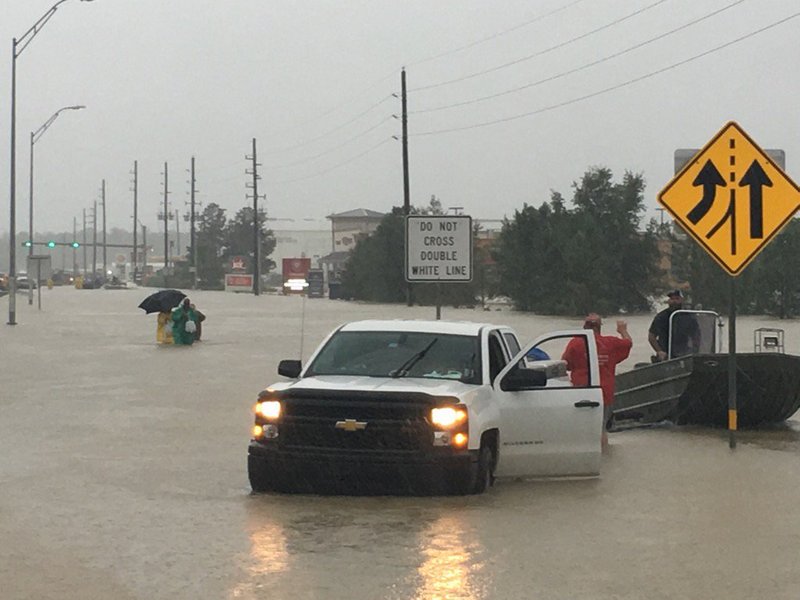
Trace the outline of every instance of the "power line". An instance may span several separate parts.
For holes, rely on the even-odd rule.
[[[534,23],[564,11],[573,6],[585,1],[586,0],[576,0],[566,5],[535,17],[527,21],[510,28],[475,41],[453,49],[408,64],[408,66],[415,66],[454,54],[497,38],[517,30],[528,26]]]
[[[583,34],[531,54],[506,63],[467,75],[433,84],[412,89],[411,92],[423,91],[436,88],[470,79],[503,69],[535,58],[551,52],[591,36],[601,31],[608,29],[645,12],[667,1],[668,0],[658,0],[651,4]]]
[[[356,140],[366,135],[382,126],[385,122],[392,120],[393,117],[387,116],[379,122],[355,135],[349,138],[340,144],[336,146],[314,155],[305,157],[292,162],[281,164],[268,166],[265,170],[270,170],[286,168],[309,162],[338,150]]]
[[[742,3],[747,0],[737,0],[732,3],[708,14],[655,37],[629,47],[623,50],[583,65],[534,82],[489,95],[436,107],[412,111],[413,114],[419,114],[433,112],[472,104],[500,97],[544,84],[587,69],[626,54],[667,37],[717,15]]]
[[[323,175],[349,164],[382,146],[391,140],[393,138],[386,138],[359,154],[343,162],[337,164],[325,170],[302,177],[293,179],[281,180],[276,180],[268,182],[270,184],[283,184],[303,181]]]
[[[394,96],[389,94],[376,102],[344,123],[317,136],[296,144],[288,146],[272,148],[266,151],[262,151],[260,155],[272,155],[288,151],[297,149],[324,138],[346,127],[367,114]]]
[[[325,117],[350,104],[352,99],[360,97],[376,88],[385,81],[397,76],[397,70],[395,70],[377,80],[372,84],[349,96],[345,100],[322,113],[310,118],[295,125],[270,132],[271,135],[288,131],[296,127],[301,127]]]
[[[573,104],[617,90],[650,78],[665,72],[679,67],[733,45],[785,23],[800,16],[800,11],[785,18],[706,51],[652,72],[595,92],[569,100],[524,113],[491,121],[466,126],[423,132],[411,135],[414,137],[419,137],[468,130],[516,120],[526,117],[535,115]]]

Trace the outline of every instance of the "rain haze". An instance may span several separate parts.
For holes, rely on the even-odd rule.
[[[789,0],[569,0],[482,2],[426,1],[270,2],[235,0],[225,2],[68,0],[17,59],[17,231],[28,230],[29,136],[62,106],[85,105],[85,110],[64,112],[35,146],[36,231],[72,231],[72,221],[99,199],[102,179],[107,181],[107,227],[132,228],[131,170],[138,160],[140,220],[156,232],[165,161],[169,166],[170,209],[182,209],[189,190],[187,170],[194,155],[199,202],[216,202],[231,213],[248,204],[245,169],[256,137],[266,210],[271,219],[306,219],[306,225],[324,227],[325,215],[358,207],[384,212],[403,203],[400,106],[400,70],[407,68],[411,204],[424,206],[435,193],[445,209],[458,206],[477,219],[503,219],[525,204],[540,205],[555,189],[570,198],[572,185],[590,166],[607,166],[620,178],[626,169],[645,175],[647,217],[657,216],[655,195],[673,175],[673,150],[703,146],[728,120],[736,120],[762,147],[785,149],[789,176],[799,171],[797,91],[797,4]],[[0,61],[0,80],[10,82],[11,38],[20,37],[53,3],[49,0],[4,0],[0,36],[9,43],[7,60]],[[0,164],[9,165],[10,84],[2,85]],[[0,188],[8,190],[9,168],[0,169]],[[8,205],[0,229],[8,232]]]
[[[571,200],[573,183],[594,166],[644,175],[646,218],[660,219],[655,196],[673,176],[675,149],[703,147],[728,121],[736,121],[762,148],[785,150],[787,174],[800,180],[797,103],[800,3],[795,0],[306,0],[0,0],[0,181],[0,272],[8,267],[12,63],[16,65],[16,265],[25,285],[0,296],[0,314],[10,312],[0,330],[0,599],[336,600],[674,599],[795,600],[800,596],[800,460],[800,319],[748,313],[722,321],[706,306],[706,327],[683,330],[696,353],[658,362],[649,342],[655,310],[615,308],[603,325],[630,353],[617,371],[617,399],[600,372],[601,357],[583,320],[571,313],[517,310],[516,298],[485,295],[482,275],[474,278],[481,300],[422,302],[427,283],[413,283],[418,302],[341,297],[337,270],[310,266],[339,241],[327,215],[365,209],[385,213],[404,202],[400,71],[407,75],[411,205],[426,206],[434,194],[445,209],[497,224],[526,204],[540,206],[555,191]],[[208,261],[200,251],[171,253],[160,221],[164,164],[168,164],[170,210],[186,211],[190,161],[195,158],[198,202],[222,206],[228,218],[247,205],[254,138],[270,227],[314,234],[269,255],[282,265],[265,277],[256,233],[251,267],[215,238]],[[67,234],[106,189],[107,228],[133,229],[133,163],[138,165],[138,216],[165,254],[129,271],[125,252],[107,272],[106,241],[70,247]],[[58,255],[32,256],[24,278],[31,146],[35,149],[35,232],[62,234],[61,272],[30,272]],[[432,468],[436,489],[419,495],[321,494],[282,483],[371,483],[405,484]],[[529,254],[509,277],[537,285],[531,273],[547,271],[549,291],[568,299],[579,294],[565,270]],[[720,403],[726,336],[737,349],[742,412]],[[604,269],[585,266],[612,247],[576,243],[580,275],[626,267],[634,252]],[[684,397],[724,415],[731,431],[711,420],[685,421]],[[55,4],[57,10],[13,62],[13,44]],[[584,383],[567,367],[566,348],[584,339]],[[390,257],[373,251],[365,280],[392,273]],[[745,418],[765,405],[782,409],[781,417],[748,429]],[[141,309],[162,286],[179,303]],[[789,246],[773,263],[786,268],[797,253]],[[590,300],[608,284],[584,285]],[[446,226],[462,217],[424,217]],[[652,304],[657,311],[666,300],[659,286]],[[635,378],[649,372],[655,391]],[[225,229],[225,243],[245,237]]]

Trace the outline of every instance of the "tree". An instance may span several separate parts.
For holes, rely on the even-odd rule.
[[[606,313],[649,309],[647,298],[658,275],[656,235],[653,230],[640,231],[644,183],[640,175],[625,173],[622,183],[614,184],[611,170],[604,168],[593,168],[586,172],[579,182],[573,184],[573,209],[567,209],[561,193],[553,192],[549,203],[545,202],[538,208],[526,205],[504,224],[497,242],[494,257],[498,264],[499,290],[511,298],[519,309],[549,314],[579,314],[591,311]]]
[[[223,257],[226,241],[226,224],[225,209],[220,208],[216,203],[210,203],[204,209],[197,220],[197,226],[195,239],[197,247],[198,283],[201,289],[221,289],[223,285],[224,274]]]
[[[226,249],[224,253],[225,260],[237,256],[247,257],[248,267],[252,269],[252,262],[254,254],[254,230],[253,207],[247,206],[239,210],[233,219],[229,221],[225,229]],[[259,239],[260,273],[264,276],[277,265],[269,257],[275,249],[276,241],[273,231],[266,228],[266,212],[259,208]]]
[[[404,300],[406,285],[403,274],[404,264],[404,217],[402,208],[394,207],[391,213],[385,216],[374,233],[366,238],[360,239],[348,258],[342,278],[343,291],[346,296],[366,300],[381,302],[400,302]]]

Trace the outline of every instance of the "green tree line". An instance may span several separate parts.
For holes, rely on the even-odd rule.
[[[579,315],[593,310],[604,314],[649,311],[651,299],[660,299],[668,287],[678,285],[687,290],[692,304],[727,313],[731,279],[695,242],[672,227],[643,221],[645,182],[641,174],[626,172],[618,183],[609,168],[590,168],[573,186],[569,202],[555,190],[539,207],[526,204],[506,220],[490,249],[476,242],[473,252],[473,282],[448,284],[413,284],[410,291],[415,304],[434,304],[438,297],[444,305],[475,305],[484,296],[506,295],[518,310],[557,315]],[[771,244],[736,279],[737,310],[744,314],[774,314],[782,318],[800,314],[800,223],[793,219]],[[345,295],[356,299],[380,302],[404,302],[407,288],[404,278],[404,216],[401,208],[395,208],[383,220],[374,235],[359,242],[349,258],[342,281]],[[671,249],[671,267],[668,273],[660,267],[660,243]],[[434,200],[429,206],[412,208],[412,213],[441,215],[441,204]]]
[[[187,287],[191,285],[193,277],[189,270],[196,252],[198,285],[202,289],[222,289],[224,285],[224,274],[230,271],[231,258],[238,256],[244,258],[246,271],[253,273],[254,254],[254,229],[253,208],[248,206],[239,209],[231,220],[226,217],[226,210],[215,203],[209,203],[196,219],[195,247],[188,248],[188,261],[176,263],[175,273],[169,277],[169,284],[175,287]],[[274,262],[269,257],[272,253],[276,244],[274,233],[266,227],[266,213],[262,210],[258,210],[260,271],[263,276],[276,267]],[[150,285],[162,285],[163,275],[150,280]]]

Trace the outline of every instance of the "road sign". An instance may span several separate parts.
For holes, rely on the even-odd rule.
[[[232,292],[245,292],[249,293],[253,291],[253,274],[235,273],[237,274],[225,274],[225,291]]]
[[[455,216],[431,216],[414,215],[406,217],[406,280],[410,282],[467,282],[472,280],[472,220],[470,216],[461,215]]]
[[[695,240],[731,275],[738,275],[783,227],[800,207],[800,189],[756,143],[734,122],[730,122],[701,150],[693,158],[658,195],[658,200]]]
[[[686,165],[701,149],[696,148],[686,148],[682,149],[676,149],[674,153],[674,174],[679,173]],[[784,149],[773,149],[765,148],[763,150],[781,170],[785,171],[786,157]]]

